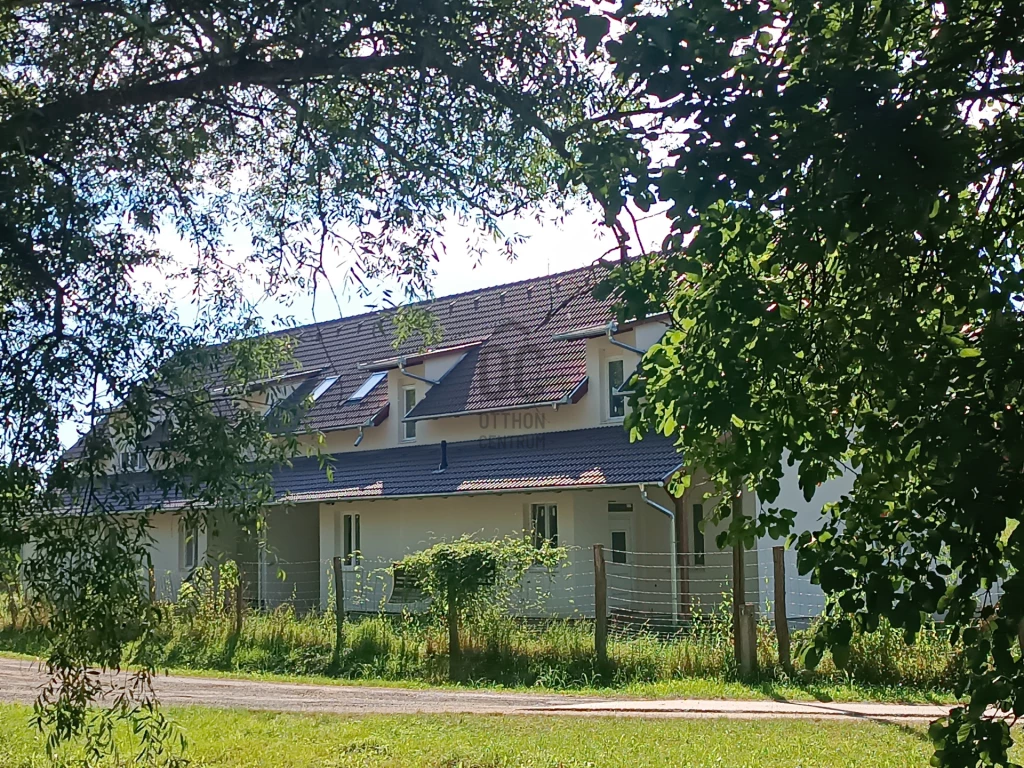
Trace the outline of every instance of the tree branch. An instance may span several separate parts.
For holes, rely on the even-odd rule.
[[[306,57],[299,59],[268,61],[241,61],[234,64],[213,66],[196,74],[178,79],[116,87],[73,96],[16,114],[0,124],[0,152],[31,143],[58,127],[86,115],[110,113],[123,108],[182,100],[227,87],[276,86],[337,77],[355,78],[395,69],[416,67],[423,61],[421,56],[412,53],[381,56],[353,57]]]

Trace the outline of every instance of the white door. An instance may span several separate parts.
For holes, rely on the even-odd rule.
[[[608,545],[605,558],[608,589],[608,606],[613,612],[627,615],[633,613],[637,607],[635,524],[631,503],[609,503],[609,528]]]

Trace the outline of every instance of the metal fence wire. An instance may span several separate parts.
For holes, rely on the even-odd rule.
[[[639,632],[670,634],[693,624],[729,616],[735,594],[733,554],[729,551],[675,553],[614,550],[600,546],[610,632],[629,636]],[[536,619],[595,619],[595,547],[567,547],[567,557],[552,569],[538,567],[529,570],[505,600],[504,611],[514,616]],[[298,611],[334,610],[338,588],[334,559],[292,561],[269,555],[260,559],[239,562],[246,605],[265,610],[288,604]],[[421,614],[429,609],[428,599],[395,568],[396,560],[355,556],[339,562],[345,614]],[[775,620],[772,548],[765,547],[744,552],[741,596],[762,616]],[[820,589],[796,573],[795,552],[785,551],[785,587],[787,615],[796,628],[805,625],[822,613],[825,601]]]

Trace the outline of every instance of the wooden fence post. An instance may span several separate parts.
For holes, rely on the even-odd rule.
[[[746,604],[745,593],[745,564],[744,551],[742,542],[738,542],[733,546],[732,555],[733,572],[732,577],[732,599],[734,650],[735,656],[738,662],[743,656],[741,622],[742,607]]]
[[[234,611],[234,630],[236,635],[240,635],[243,627],[244,599],[244,579],[240,570],[235,590]]]
[[[456,587],[453,583],[449,585],[448,594],[447,620],[449,641],[449,679],[456,681],[460,680],[462,675],[462,661],[461,646],[459,634],[459,621],[458,596]]]
[[[738,659],[741,676],[745,679],[754,678],[758,673],[757,650],[756,617],[754,606],[744,603],[741,607],[739,613],[739,633],[737,637],[737,643],[739,654]]]
[[[333,572],[336,604],[335,609],[336,634],[335,643],[335,661],[340,660],[344,637],[345,603],[343,572],[343,559],[336,555],[333,559]]]
[[[213,561],[211,568],[211,587],[213,608],[215,613],[219,615],[224,606],[224,602],[221,593],[220,565],[219,561]]]
[[[595,648],[598,665],[605,665],[608,659],[607,654],[608,617],[607,600],[607,582],[603,544],[593,544],[595,587]]]
[[[792,674],[791,648],[786,603],[784,547],[776,545],[773,549],[774,583],[774,600],[775,626],[779,660],[781,666],[787,674]]]

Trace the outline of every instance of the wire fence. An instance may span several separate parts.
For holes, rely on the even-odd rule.
[[[774,620],[775,574],[771,547],[744,552],[741,589],[737,591],[734,581],[736,570],[732,552],[650,552],[601,548],[609,629],[613,635],[634,635],[640,632],[667,634],[728,616],[737,594],[761,616]],[[594,548],[568,548],[566,558],[552,569],[542,568],[530,569],[507,599],[503,609],[511,615],[534,619],[595,619],[596,580]],[[334,559],[287,560],[268,555],[259,559],[239,562],[245,604],[267,610],[287,603],[298,611],[334,610],[338,588]],[[355,556],[340,563],[343,610],[346,614],[423,613],[429,609],[429,601],[415,586],[404,582],[395,559]],[[824,608],[824,594],[805,577],[797,575],[794,551],[784,552],[786,614],[796,629],[809,624]]]

